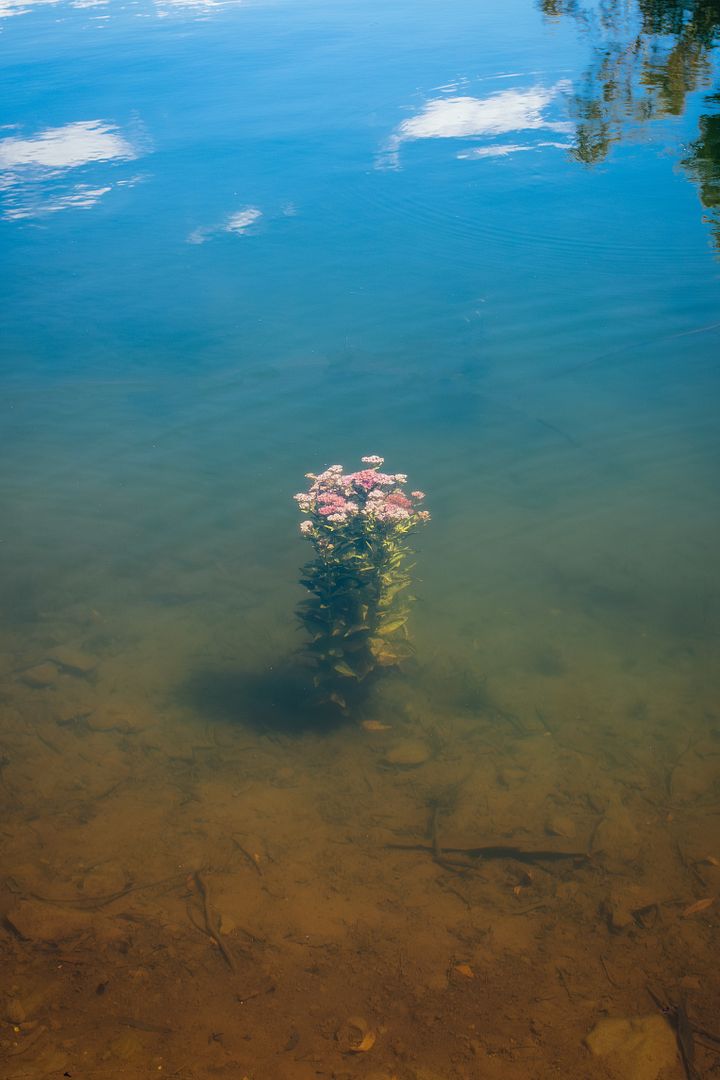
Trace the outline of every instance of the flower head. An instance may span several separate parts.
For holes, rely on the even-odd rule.
[[[347,526],[361,529],[361,535],[369,536],[373,529],[382,526],[383,535],[396,527],[405,532],[414,525],[429,520],[429,513],[417,509],[413,501],[424,498],[424,492],[415,491],[408,495],[403,489],[408,477],[403,473],[390,474],[379,471],[385,460],[378,455],[368,455],[362,458],[363,468],[355,472],[345,473],[341,464],[331,465],[319,474],[309,473],[305,476],[310,482],[309,489],[294,496],[300,511],[309,515],[311,519],[302,526],[302,533],[319,547],[323,538],[331,536],[333,527]]]
[[[351,474],[345,477],[348,485],[356,485],[368,491],[376,487],[381,482],[379,473],[374,469],[367,469]]]

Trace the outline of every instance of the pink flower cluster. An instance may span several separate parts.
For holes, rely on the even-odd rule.
[[[389,474],[378,471],[385,461],[382,457],[372,455],[361,458],[364,469],[345,474],[341,465],[333,465],[320,474],[305,474],[312,482],[308,491],[299,493],[294,496],[300,510],[311,515],[311,520],[304,521],[300,527],[302,535],[313,537],[317,526],[330,525],[343,525],[351,521],[364,520],[389,524],[405,522],[423,522],[430,519],[429,512],[417,508],[416,503],[424,498],[424,492],[414,490],[409,497],[400,488],[408,482],[405,474]]]

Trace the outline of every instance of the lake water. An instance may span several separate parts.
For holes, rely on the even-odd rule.
[[[0,0],[0,243],[2,252],[0,757],[2,1002],[2,1077],[226,1077],[260,1080],[683,1076],[672,1033],[645,986],[686,1004],[692,1019],[711,1031],[720,1006],[716,966],[720,881],[717,500],[720,325],[720,74],[713,48],[720,33],[718,5],[698,0],[580,6],[568,0],[441,4],[191,0]],[[294,675],[300,566],[308,556],[292,498],[307,472],[377,453],[424,491],[434,520],[415,540],[414,662],[377,683],[361,712],[329,727],[309,710]],[[650,1072],[627,1042],[605,1054],[609,1020],[631,1020],[646,1034]],[[444,848],[522,848],[456,867]],[[698,1069],[717,1060],[698,1045]]]

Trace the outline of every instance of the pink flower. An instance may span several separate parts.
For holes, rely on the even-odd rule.
[[[310,520],[301,525],[301,534],[312,539],[316,546],[329,543],[332,525],[343,525],[353,518],[367,523],[362,526],[363,530],[373,530],[374,524],[387,526],[391,531],[396,526],[411,525],[429,520],[430,516],[427,511],[418,511],[408,495],[400,487],[408,482],[403,473],[389,474],[379,471],[385,460],[378,455],[367,455],[361,459],[366,468],[345,474],[341,464],[331,465],[320,474],[309,473],[305,476],[310,482],[308,491],[293,496],[301,512],[311,515]],[[418,501],[425,497],[424,492],[414,491],[411,498]]]
[[[367,469],[349,475],[345,477],[346,482],[362,488],[367,491],[378,486],[381,482],[380,477],[383,474],[379,474],[373,469]]]
[[[410,515],[406,508],[390,504],[383,507],[379,507],[375,515],[379,521],[392,522],[407,520]]]
[[[348,500],[341,495],[335,492],[324,492],[319,495],[317,500],[318,504],[318,509],[320,513],[326,513],[328,509],[335,510],[344,510],[348,508]]]

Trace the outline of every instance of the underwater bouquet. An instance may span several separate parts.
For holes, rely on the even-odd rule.
[[[378,669],[394,666],[412,655],[406,626],[412,597],[406,592],[410,584],[409,548],[405,538],[415,527],[430,520],[430,513],[418,507],[424,498],[423,491],[404,492],[407,476],[380,472],[384,459],[375,455],[361,458],[364,469],[346,474],[341,465],[333,465],[319,475],[305,474],[311,482],[309,489],[294,496],[300,510],[308,517],[300,524],[300,532],[312,542],[316,556],[304,567],[301,583],[311,595],[299,605],[298,616],[311,637],[305,651],[314,667],[314,682],[323,700],[347,708],[348,687],[356,687]]]

